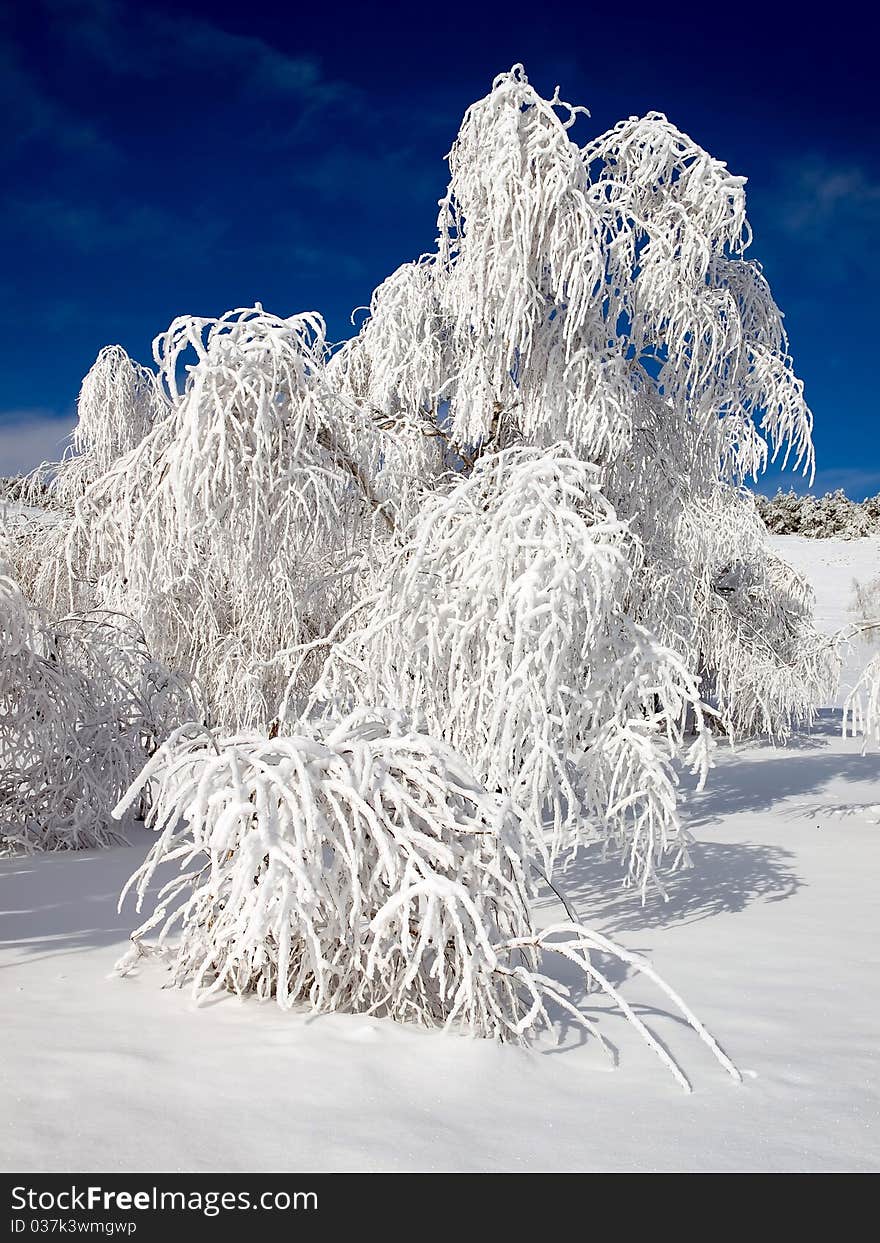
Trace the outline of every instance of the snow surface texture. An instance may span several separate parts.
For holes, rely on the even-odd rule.
[[[132,979],[107,979],[137,919],[130,904],[117,916],[117,894],[155,839],[140,829],[127,848],[0,861],[0,999],[5,1021],[0,1090],[0,1166],[23,1171],[616,1170],[877,1170],[880,1166],[880,1014],[877,867],[880,833],[880,757],[839,736],[839,713],[828,713],[783,749],[754,743],[732,754],[722,749],[706,790],[684,808],[697,868],[672,879],[668,904],[614,887],[617,867],[586,854],[560,882],[580,919],[646,956],[709,1026],[744,1071],[745,1085],[734,1085],[691,1031],[661,1003],[649,982],[615,975],[624,995],[688,1070],[696,1091],[685,1097],[622,1016],[600,996],[582,1003],[619,1054],[619,1069],[611,1069],[599,1043],[566,1022],[558,1047],[547,1040],[528,1050],[354,1016],[283,1013],[274,1005],[223,997],[198,1010],[182,990],[161,990],[162,969],[148,964]],[[817,591],[819,625],[829,631],[849,622],[853,580],[869,582],[880,564],[880,540],[824,541],[778,537],[773,546],[812,578]],[[548,893],[539,912],[546,924],[563,918],[558,902]]]

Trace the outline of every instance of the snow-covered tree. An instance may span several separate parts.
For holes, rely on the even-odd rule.
[[[868,498],[861,502],[853,501],[840,489],[818,497],[810,494],[798,495],[792,490],[785,492],[780,489],[772,498],[756,496],[759,513],[769,531],[775,534],[793,534],[813,538],[838,538],[851,539],[864,537],[876,532],[880,508],[880,497]]]
[[[82,383],[77,403],[77,422],[61,464],[44,463],[28,476],[20,493],[21,497],[43,506],[71,508],[92,481],[107,472],[119,457],[142,440],[165,406],[155,373],[132,360],[120,345],[103,347]]]
[[[601,493],[641,545],[640,566],[618,603],[675,653],[692,675],[737,682],[737,703],[716,704],[731,728],[760,719],[781,733],[805,702],[802,687],[815,688],[816,646],[807,608],[788,598],[782,623],[772,603],[751,620],[763,630],[762,656],[782,694],[765,696],[763,708],[745,702],[745,681],[733,675],[749,623],[749,601],[738,598],[744,616],[719,625],[719,615],[731,609],[727,562],[763,561],[767,556],[754,537],[753,501],[739,486],[781,451],[806,470],[812,468],[811,417],[791,365],[781,319],[759,265],[743,257],[749,238],[743,181],[658,114],[630,119],[580,148],[570,136],[581,109],[538,97],[519,66],[497,78],[490,95],[469,109],[450,155],[451,182],[440,207],[438,251],[400,269],[374,295],[369,319],[331,364],[345,392],[392,427],[439,419],[449,451],[465,463],[519,441],[546,452],[564,442],[578,459],[598,467]],[[724,549],[711,529],[722,518]]]
[[[0,849],[45,850],[102,846],[120,840],[120,828],[111,813],[157,744],[175,724],[191,716],[196,707],[186,682],[154,663],[136,626],[120,617],[97,613],[46,620],[27,601],[0,555]]]
[[[385,452],[385,435],[355,407],[343,408],[326,379],[324,325],[316,314],[281,320],[257,308],[210,320],[181,316],[155,344],[160,401],[153,404],[153,419],[137,423],[142,435],[81,493],[56,557],[42,556],[35,594],[51,609],[76,598],[83,582],[91,585],[94,602],[136,618],[157,658],[200,679],[213,720],[232,726],[270,726],[287,678],[278,650],[325,632],[351,600],[351,581],[374,524],[390,528],[394,479],[393,452]],[[119,446],[119,410],[109,401],[101,422],[90,407],[92,436]],[[63,461],[52,484],[60,492],[79,458]],[[194,357],[181,392],[178,375],[188,352]]]
[[[50,614],[83,601],[133,617],[157,659],[200,683],[207,711],[193,732],[176,733],[145,772],[163,834],[142,880],[162,857],[208,858],[209,881],[197,865],[169,890],[181,928],[176,974],[222,987],[438,1021],[459,1017],[481,1032],[532,1028],[546,992],[528,952],[521,976],[510,953],[538,945],[526,918],[525,880],[593,841],[621,855],[627,880],[646,886],[688,854],[677,808],[676,772],[683,761],[705,777],[712,730],[782,732],[811,706],[835,668],[812,625],[805,585],[767,551],[754,501],[742,485],[778,453],[811,470],[811,416],[789,358],[781,317],[759,265],[749,260],[744,183],[656,112],[578,145],[573,132],[586,110],[539,96],[517,65],[467,112],[451,152],[435,251],[399,268],[376,291],[359,334],[334,351],[316,313],[277,319],[258,306],[213,319],[182,317],[154,342],[155,379],[115,352],[101,355],[81,400],[76,454],[60,463],[50,486],[69,506],[34,573],[25,538],[15,554],[30,593]],[[568,948],[582,958],[589,934],[577,930]]]

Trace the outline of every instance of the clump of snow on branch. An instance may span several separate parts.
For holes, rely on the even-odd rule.
[[[449,746],[413,730],[399,713],[361,710],[340,722],[302,734],[269,739],[253,734],[216,740],[189,726],[175,732],[157,753],[118,810],[120,815],[144,784],[157,779],[160,792],[153,813],[159,838],[133,881],[140,908],[160,866],[177,863],[177,873],[158,891],[153,912],[133,936],[133,948],[116,968],[126,974],[147,954],[165,952],[176,984],[189,984],[199,999],[223,990],[275,999],[280,1006],[374,1014],[503,1039],[521,1039],[553,1024],[547,1006],[559,1006],[591,1031],[594,1025],[574,1005],[565,986],[539,971],[541,953],[561,954],[582,969],[587,982],[610,994],[685,1088],[688,1082],[591,956],[597,951],[615,956],[652,977],[734,1077],[737,1071],[683,1004],[643,962],[587,930],[567,924],[536,933],[531,921],[522,825],[508,799],[490,794]],[[158,929],[158,946],[142,940]]]

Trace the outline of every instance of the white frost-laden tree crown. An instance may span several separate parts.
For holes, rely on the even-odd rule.
[[[10,572],[43,618],[96,610],[133,619],[151,661],[183,681],[204,711],[181,732],[177,701],[138,797],[154,799],[161,835],[143,878],[164,858],[210,857],[210,881],[196,867],[173,892],[183,930],[177,977],[332,1007],[377,1009],[434,1022],[459,1016],[481,1033],[532,1029],[551,987],[538,978],[527,897],[532,883],[586,847],[614,851],[630,884],[660,884],[662,869],[689,860],[676,783],[682,763],[705,779],[715,734],[783,733],[819,701],[836,674],[833,648],[813,630],[808,585],[772,553],[746,483],[777,456],[810,473],[812,419],[762,267],[749,258],[744,181],[655,112],[580,143],[587,110],[538,94],[517,65],[466,113],[451,150],[434,251],[403,264],[375,292],[358,334],[334,348],[317,313],[277,317],[256,306],[213,319],[182,315],[154,343],[155,372],[136,365],[116,346],[102,351],[83,385],[72,454],[36,476],[34,494],[54,508],[51,523],[13,531]],[[581,928],[564,952],[583,958],[589,935]]]

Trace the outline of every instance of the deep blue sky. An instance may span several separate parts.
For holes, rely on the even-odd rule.
[[[487,91],[495,74],[522,60],[536,88],[589,106],[593,121],[580,123],[582,139],[631,114],[660,109],[735,172],[746,175],[755,242],[750,253],[762,261],[782,309],[816,420],[817,488],[844,486],[855,497],[880,489],[880,455],[875,446],[877,289],[880,284],[880,173],[874,81],[877,22],[867,5],[836,4],[814,19],[803,5],[553,3],[507,4],[229,4],[222,0],[18,0],[0,13],[0,156],[3,166],[0,290],[0,473],[33,464],[70,428],[79,382],[101,345],[118,341],[135,357],[150,363],[152,338],[180,312],[213,315],[258,301],[277,314],[319,309],[336,339],[349,333],[348,315],[396,265],[430,247],[446,170],[443,160],[466,106]]]

